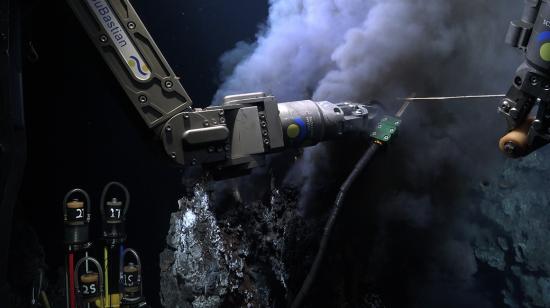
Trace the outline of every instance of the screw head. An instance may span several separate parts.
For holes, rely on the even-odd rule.
[[[521,78],[522,77],[517,76],[514,80],[514,84],[517,86],[521,86],[523,82]]]
[[[170,155],[172,159],[176,159],[177,157],[176,153],[174,152],[173,151]]]
[[[221,124],[225,124],[225,118],[224,117],[220,117],[219,119],[219,123]]]
[[[183,118],[184,116],[184,119],[188,119],[191,117],[187,114],[184,114]]]
[[[543,124],[541,120],[539,119],[535,119],[532,124],[532,125],[535,130],[541,130],[543,128]]]
[[[532,75],[534,76],[531,76],[529,80],[530,80],[530,83],[534,86],[538,84],[539,83],[539,79],[536,75]]]
[[[138,98],[139,102],[143,104],[144,103],[146,103],[148,99],[147,96],[143,95],[140,95]]]
[[[510,115],[513,119],[517,119],[519,116],[519,110],[516,108],[511,108],[509,112]]]
[[[108,37],[106,35],[102,34],[99,39],[101,43],[102,42],[103,43],[107,43],[108,41]]]
[[[204,121],[203,124],[204,127],[208,127],[210,125],[208,121]]]
[[[269,145],[270,143],[269,139],[265,138],[267,139],[264,139],[264,143],[265,145]]]
[[[133,29],[132,30],[136,28],[136,24],[134,22],[130,21],[127,25],[129,29]]]
[[[171,132],[172,131],[172,127],[170,126],[166,126],[165,129],[166,132]]]
[[[173,86],[173,82],[171,80],[167,80],[165,83],[166,88],[172,88]]]

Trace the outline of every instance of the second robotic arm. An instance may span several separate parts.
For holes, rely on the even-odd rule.
[[[500,149],[513,158],[526,155],[550,142],[550,0],[526,0],[522,20],[512,22],[508,31],[506,39],[507,43],[523,51],[525,55],[525,60],[518,68],[512,85],[501,105],[498,109],[506,118],[510,132],[500,140]],[[530,114],[535,106],[539,108],[532,118]]]

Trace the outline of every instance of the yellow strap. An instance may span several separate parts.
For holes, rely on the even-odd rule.
[[[110,298],[111,306],[109,307],[115,308],[120,307],[120,294],[118,293],[113,293],[115,294],[111,294]]]
[[[121,297],[122,296],[118,293],[115,293],[110,295],[110,305],[105,307],[106,308],[116,308],[120,307]],[[103,308],[101,305],[101,299],[97,298],[99,299],[96,299],[95,304],[97,308]]]

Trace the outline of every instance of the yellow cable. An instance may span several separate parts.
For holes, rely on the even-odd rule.
[[[48,298],[45,292],[43,291],[41,291],[40,296],[42,300],[43,304],[45,308],[51,308]]]
[[[108,270],[108,249],[105,245],[104,250],[104,273],[105,287],[105,291],[106,307],[110,307],[109,285],[108,283],[109,279]]]

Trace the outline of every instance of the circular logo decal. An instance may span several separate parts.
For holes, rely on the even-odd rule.
[[[302,118],[298,117],[294,119],[294,123],[289,125],[287,128],[286,133],[287,131],[287,136],[291,139],[299,139],[300,141],[305,139],[307,135],[307,131],[308,131],[306,124]]]
[[[540,45],[540,49],[539,52],[541,59],[547,62],[550,62],[550,31],[544,31],[546,32],[541,32],[537,37],[537,41]]]

